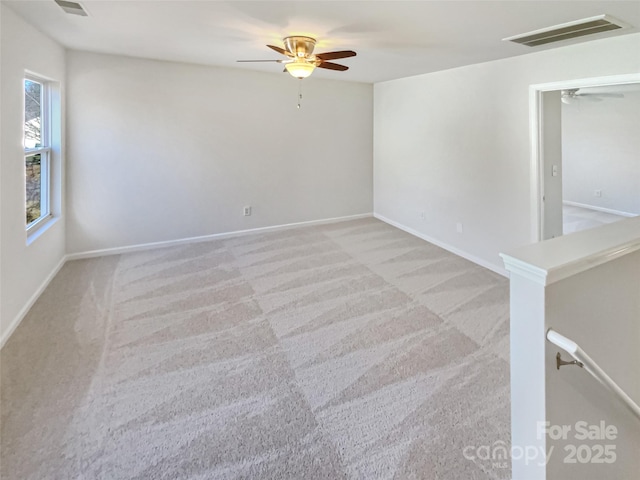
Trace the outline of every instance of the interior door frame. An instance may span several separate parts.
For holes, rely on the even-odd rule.
[[[529,90],[530,155],[530,194],[531,242],[538,242],[543,239],[544,211],[543,197],[544,191],[544,182],[543,135],[543,127],[542,112],[543,96],[545,92],[576,88],[581,88],[636,83],[640,83],[640,73],[627,74],[577,79],[530,85]]]

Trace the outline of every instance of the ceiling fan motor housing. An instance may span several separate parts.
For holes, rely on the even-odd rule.
[[[316,40],[310,37],[302,36],[290,36],[285,38],[284,39],[284,45],[286,50],[295,56],[305,58],[312,55],[316,42]]]

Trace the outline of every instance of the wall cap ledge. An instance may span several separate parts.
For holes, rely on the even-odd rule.
[[[500,254],[504,262],[506,268],[511,274],[520,276],[536,283],[546,286],[636,251],[640,250],[640,217],[630,218],[589,230],[582,231],[541,242],[524,246],[509,252]]]

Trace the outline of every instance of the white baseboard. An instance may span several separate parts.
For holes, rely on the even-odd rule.
[[[36,291],[30,298],[10,324],[8,329],[4,332],[0,338],[0,349],[5,345],[7,341],[19,325],[34,304],[49,284],[67,261],[67,256],[63,256],[59,263],[54,268],[51,272],[45,279]]]
[[[573,206],[601,212],[627,217],[635,217],[639,215],[637,214],[611,209],[576,202],[564,200],[563,205]]]
[[[408,233],[444,249],[452,253],[481,266],[501,275],[508,278],[509,274],[506,269],[486,261],[450,245],[423,234],[411,228],[394,221],[374,212],[373,216],[378,219]]]
[[[277,231],[300,227],[326,224],[359,219],[372,217],[372,213],[363,214],[308,221],[243,230],[173,240],[111,248],[68,254],[66,259],[73,260],[133,252],[165,247],[175,246],[208,241],[252,234],[272,232]]]

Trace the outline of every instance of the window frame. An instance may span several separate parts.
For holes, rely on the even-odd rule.
[[[40,130],[41,140],[41,146],[34,148],[25,148],[24,144],[25,136],[24,126],[26,123],[26,102],[23,95],[23,141],[25,173],[25,200],[24,207],[26,216],[26,160],[28,157],[40,154],[40,206],[41,214],[39,218],[26,225],[27,238],[40,229],[47,221],[53,217],[51,208],[52,172],[51,163],[52,153],[51,138],[52,140],[51,93],[51,87],[50,83],[47,79],[25,72],[23,79],[23,92],[24,90],[24,82],[29,81],[40,84],[41,88],[40,108],[41,122]]]

